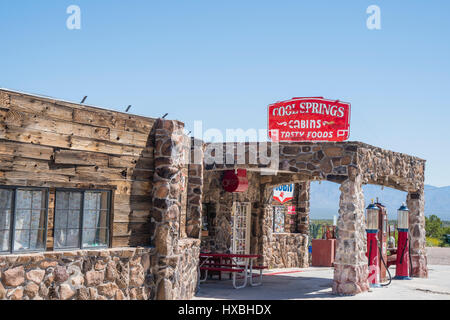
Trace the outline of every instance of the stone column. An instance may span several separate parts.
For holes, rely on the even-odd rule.
[[[260,194],[262,206],[261,207],[261,214],[260,219],[261,233],[262,241],[259,242],[260,246],[260,253],[262,257],[259,262],[270,267],[272,254],[273,230],[273,209],[271,204],[272,198],[272,193],[273,187],[263,184],[260,188]]]
[[[180,259],[178,244],[179,238],[179,221],[181,209],[181,195],[183,183],[182,170],[187,163],[184,157],[184,151],[186,139],[183,133],[184,124],[177,121],[165,120],[159,119],[155,124],[155,148],[154,152],[155,170],[153,181],[153,209],[152,217],[156,221],[154,243],[157,253],[157,272],[156,276],[157,286],[156,299],[161,300],[165,300],[176,299],[177,281],[176,269]]]
[[[309,228],[310,198],[310,181],[306,181],[301,183],[295,184],[298,189],[297,210],[297,231],[302,234],[309,235]]]
[[[265,204],[262,210],[262,240],[261,244],[262,250],[262,255],[261,264],[266,265],[270,268],[272,264],[273,250],[273,209],[271,204]]]
[[[200,140],[192,138],[191,145],[191,157],[189,165],[188,187],[187,194],[187,206],[186,229],[187,236],[193,238],[200,238],[202,223],[202,202],[203,180],[203,160],[204,156],[203,147],[203,142]]]
[[[425,245],[426,245],[425,219],[424,212],[424,191],[422,190],[412,193],[408,193],[407,200],[407,206],[409,209],[409,228],[411,253],[412,271],[412,276],[417,277],[424,278],[428,277],[427,261]]]
[[[338,233],[336,255],[334,266],[334,272],[333,293],[341,295],[354,295],[369,290],[369,284],[367,279],[368,275],[368,262],[365,254],[366,250],[365,231],[364,204],[364,197],[362,189],[362,180],[355,167],[351,166],[349,169],[349,178],[343,182],[340,188],[341,192],[338,225]]]

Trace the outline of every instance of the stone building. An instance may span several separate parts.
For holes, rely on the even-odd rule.
[[[411,156],[382,149],[359,142],[326,142],[316,143],[308,142],[296,143],[280,142],[261,147],[253,143],[236,143],[232,145],[207,145],[205,155],[204,202],[209,207],[213,207],[213,239],[202,239],[202,250],[229,251],[231,230],[233,216],[230,209],[234,202],[251,202],[251,230],[249,252],[262,255],[261,263],[273,268],[294,267],[308,267],[308,250],[310,182],[324,180],[340,184],[341,195],[339,208],[337,250],[334,266],[334,277],[333,292],[339,294],[357,294],[368,290],[366,245],[364,196],[362,190],[362,184],[374,184],[393,188],[408,192],[406,201],[410,210],[409,223],[411,238],[412,272],[414,277],[427,277],[427,267],[425,245],[424,188],[424,176],[425,160]],[[276,186],[295,182],[297,191],[293,201],[296,206],[296,215],[289,217],[289,232],[273,233],[272,189]],[[235,170],[240,168],[248,170],[249,186],[248,191],[238,194],[229,194],[220,187],[221,176],[225,170]],[[269,149],[278,155],[271,161],[267,161],[269,152],[260,149]],[[245,159],[239,159],[241,154],[245,154]]]
[[[183,132],[183,122],[148,118],[5,90],[0,90],[0,299],[190,299],[197,285],[197,270],[200,239],[187,237],[181,216],[185,217],[192,197],[187,191],[201,192],[194,175],[188,176],[189,170],[195,171],[195,166],[189,167],[190,140]]]
[[[200,251],[224,252],[238,250],[261,254],[261,262],[271,267],[308,267],[309,183],[314,180],[327,180],[341,184],[339,231],[333,291],[339,294],[354,294],[367,290],[367,260],[365,256],[365,233],[363,184],[369,183],[391,187],[408,192],[407,202],[410,212],[411,246],[414,276],[427,277],[424,222],[424,160],[357,142],[329,143],[291,143],[267,144],[272,154],[277,153],[276,161],[261,153],[251,144],[232,144],[232,152],[223,145],[205,144],[201,141],[190,139],[184,132],[184,124],[178,121],[144,117],[1,89],[0,98],[0,299],[190,299],[196,291],[198,257]],[[285,233],[273,233],[273,206],[271,194],[273,186],[295,182],[296,190],[292,204],[296,205],[296,213],[286,218]],[[249,189],[241,193],[226,193],[221,186],[224,170],[247,169]],[[236,247],[236,216],[247,214],[246,248]],[[202,232],[202,224],[208,224],[208,235]]]

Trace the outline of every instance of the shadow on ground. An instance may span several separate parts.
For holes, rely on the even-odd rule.
[[[331,295],[331,291],[333,280],[328,278],[310,277],[302,274],[301,276],[285,275],[267,275],[263,276],[263,285],[255,287],[248,286],[241,289],[234,289],[231,280],[211,280],[209,279],[205,282],[201,283],[196,295],[196,299],[241,299],[245,300],[294,299],[304,299],[308,298],[331,299],[336,298],[336,295]]]

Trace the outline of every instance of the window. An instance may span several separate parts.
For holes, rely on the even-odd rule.
[[[281,233],[285,232],[285,206],[273,206],[273,232],[277,233]]]
[[[11,252],[32,251],[45,250],[48,194],[47,190],[42,188],[6,187],[0,187],[0,252]]]
[[[58,190],[57,189],[56,193],[54,232],[54,249],[61,249],[88,248],[101,247],[107,247],[109,238],[110,191]]]

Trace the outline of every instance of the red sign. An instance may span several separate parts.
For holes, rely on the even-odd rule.
[[[294,206],[287,206],[287,214],[295,215],[296,213],[296,207]]]
[[[269,137],[274,141],[344,141],[349,138],[350,116],[350,103],[325,99],[321,97],[313,98],[293,98],[290,100],[279,102],[269,105],[268,110],[268,115]]]

